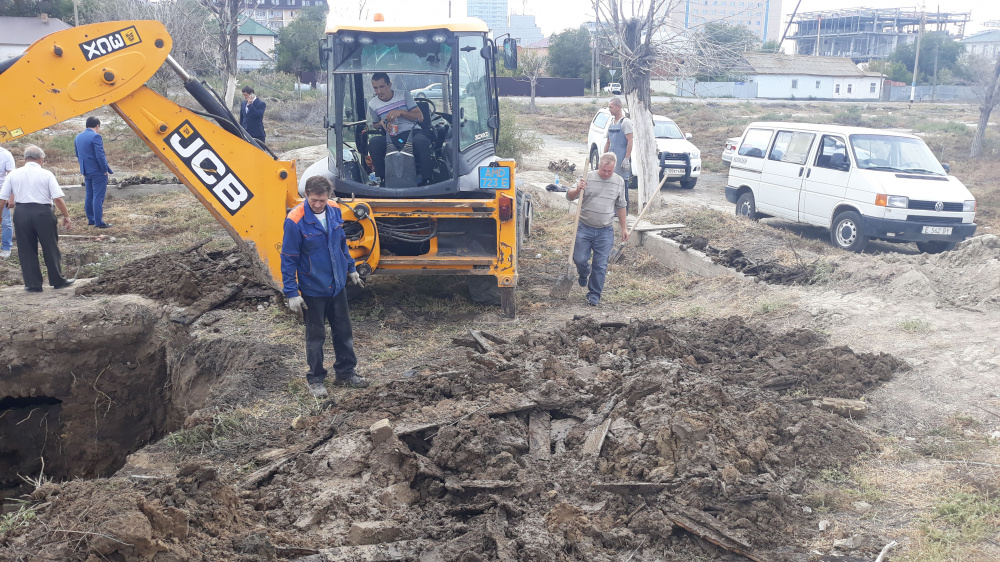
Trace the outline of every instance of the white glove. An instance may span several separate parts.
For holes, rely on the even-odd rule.
[[[301,317],[304,316],[304,311],[308,310],[308,308],[301,296],[294,296],[296,297],[289,298],[287,302],[288,308],[297,314]]]
[[[628,157],[622,158],[621,169],[627,173],[631,173],[631,167],[630,158]]]
[[[364,288],[364,284],[361,279],[359,273],[355,272],[348,273],[348,282],[353,285],[360,286],[358,287]]]

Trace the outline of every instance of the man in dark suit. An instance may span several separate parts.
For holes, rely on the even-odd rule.
[[[244,86],[241,91],[245,101],[241,103],[239,122],[242,127],[249,133],[251,137],[263,144],[266,137],[263,125],[263,118],[266,107],[266,103],[254,95],[254,89],[250,86]]]
[[[108,164],[104,149],[103,140],[100,134],[101,124],[97,117],[91,116],[86,119],[86,130],[75,137],[75,152],[85,184],[85,211],[89,224],[98,228],[108,228],[113,226],[103,221],[103,208],[108,180],[108,175],[113,173]]]

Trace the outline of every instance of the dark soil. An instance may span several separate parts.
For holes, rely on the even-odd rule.
[[[825,347],[821,336],[811,332],[776,334],[741,320],[602,323],[585,316],[553,330],[525,332],[511,342],[485,334],[486,347],[439,349],[439,361],[365,390],[350,391],[320,414],[259,436],[275,448],[235,452],[226,460],[197,454],[182,462],[161,444],[146,448],[144,456],[157,459],[155,471],[128,465],[112,479],[44,486],[34,494],[40,520],[0,536],[0,559],[27,560],[40,553],[66,560],[539,560],[688,560],[740,551],[762,561],[806,560],[816,524],[802,495],[809,478],[824,468],[844,465],[877,446],[854,422],[812,406],[804,395],[859,398],[907,366],[889,355],[856,354],[846,347]],[[386,417],[395,431],[369,434],[370,425]],[[368,558],[374,545],[396,556]],[[872,558],[878,550],[856,552]]]
[[[810,285],[816,281],[816,263],[790,266],[773,261],[757,261],[748,257],[738,248],[729,248],[721,249],[711,245],[707,237],[688,234],[681,231],[664,231],[661,235],[668,237],[680,243],[682,248],[689,247],[705,253],[713,262],[733,269],[746,275],[755,277],[770,284],[783,285]]]
[[[77,290],[77,295],[110,294],[135,294],[181,306],[192,305],[212,296],[216,292],[232,284],[238,285],[238,291],[226,307],[241,309],[264,300],[276,300],[280,294],[257,280],[247,255],[235,248],[217,251],[206,251],[201,247],[160,253],[133,261],[121,267],[102,274],[99,278]]]

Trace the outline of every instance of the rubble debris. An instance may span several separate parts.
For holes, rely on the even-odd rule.
[[[266,553],[268,544],[293,545],[305,560],[463,560],[546,561],[559,552],[568,560],[618,560],[646,550],[691,560],[716,547],[755,560],[783,562],[801,554],[817,537],[818,514],[803,509],[809,474],[849,463],[877,446],[852,420],[812,405],[820,397],[857,400],[908,366],[897,358],[825,345],[822,335],[806,331],[773,333],[738,318],[707,320],[686,318],[607,325],[585,316],[548,331],[529,331],[503,344],[479,332],[490,349],[453,352],[446,361],[393,382],[342,394],[333,408],[302,417],[297,430],[279,423],[264,450],[227,457],[219,466],[260,466],[246,477],[222,472],[202,479],[203,467],[159,480],[123,479],[134,502],[176,505],[187,513],[186,542],[172,542],[167,517],[139,517],[155,525],[140,538],[180,559],[238,559],[233,540],[267,529],[267,543],[235,541]],[[65,551],[49,549],[51,523],[89,507],[87,523],[105,529],[125,504],[116,476],[107,483],[71,482],[41,496],[49,506],[37,516],[43,524],[20,528],[0,544],[0,555],[47,550],[63,558],[88,558],[88,543],[65,542]],[[873,559],[883,542],[863,536],[851,553]],[[131,560],[132,551],[105,541],[99,556]],[[469,355],[508,358],[486,366]]]
[[[576,164],[572,164],[566,159],[561,159],[557,161],[551,161],[548,165],[548,171],[567,173],[568,174],[573,174],[576,168]]]

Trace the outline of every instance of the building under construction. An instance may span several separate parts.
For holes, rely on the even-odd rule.
[[[921,12],[910,8],[882,9],[857,8],[814,12],[793,15],[791,22],[796,30],[786,38],[795,41],[795,53],[801,55],[812,55],[850,57],[857,63],[886,58],[900,45],[915,41],[922,24],[925,32],[941,32],[960,40],[964,36],[965,26],[970,20],[970,13]]]

